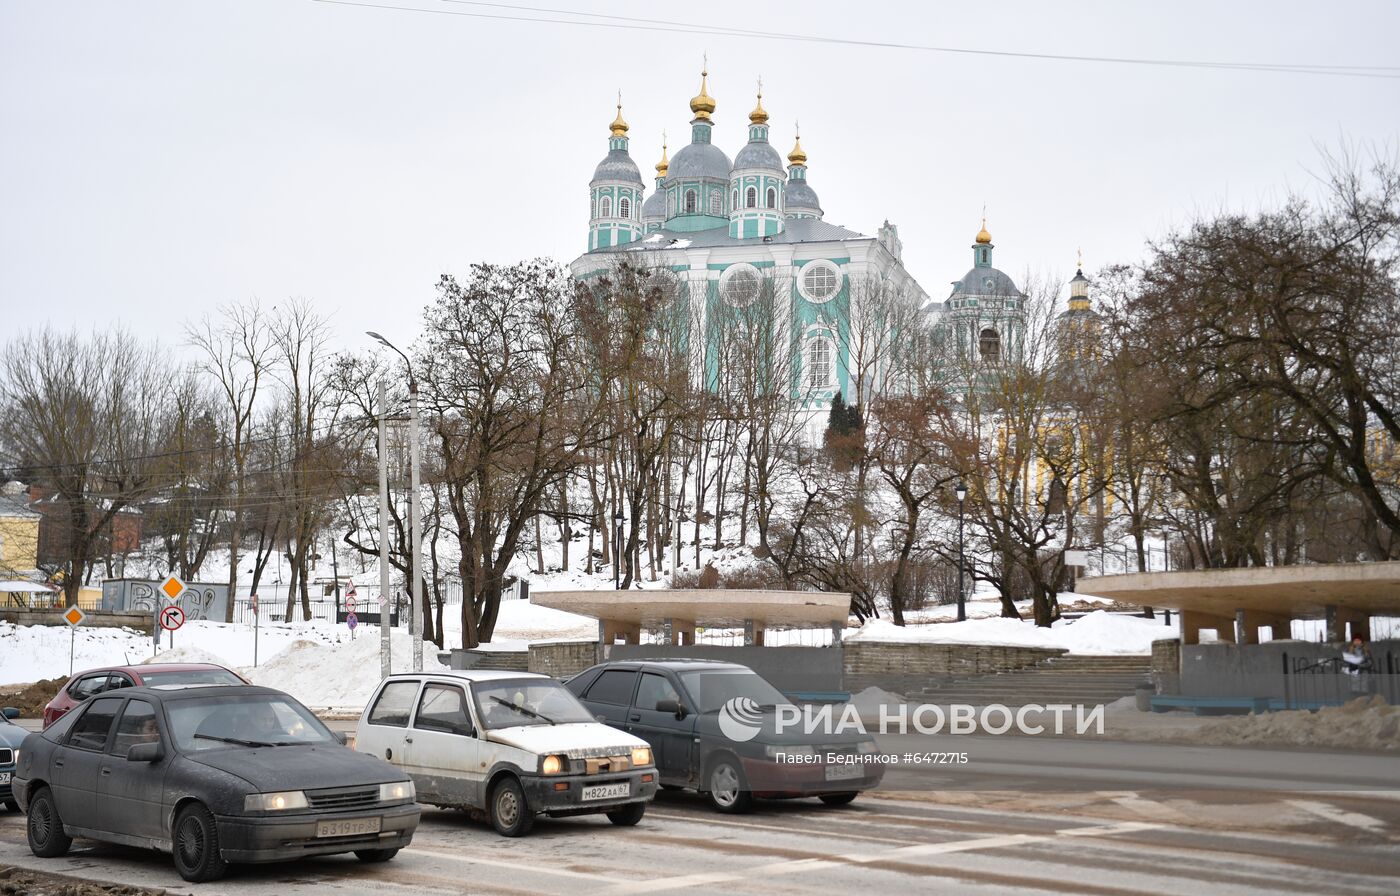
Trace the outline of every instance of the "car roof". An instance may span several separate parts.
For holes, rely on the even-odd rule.
[[[240,684],[185,684],[142,686],[131,688],[124,688],[105,692],[97,696],[102,697],[109,696],[144,695],[152,697],[159,701],[166,701],[205,696],[258,696],[263,695],[284,697],[289,696],[285,692],[264,686]]]
[[[716,669],[752,671],[749,667],[736,663],[726,661],[694,658],[641,658],[611,661],[600,664],[592,668],[640,668],[644,667],[665,669],[673,671],[692,671],[702,669]]]
[[[109,672],[126,672],[140,676],[146,673],[165,672],[213,670],[230,671],[226,667],[215,664],[205,663],[145,663],[141,664],[104,666],[88,669],[75,673],[70,679],[96,673]]]
[[[525,678],[538,679],[546,679],[550,677],[542,674],[504,670],[450,670],[396,673],[390,675],[387,680],[396,680],[419,679],[430,677],[441,678],[452,678],[469,682]]]

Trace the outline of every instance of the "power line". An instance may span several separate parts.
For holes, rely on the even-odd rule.
[[[443,3],[514,10],[544,14],[533,16],[402,6],[353,0],[312,0],[319,3],[401,12],[464,17],[490,20],[579,26],[597,28],[740,37],[798,42],[806,42],[948,54],[1068,62],[1268,72],[1345,77],[1400,79],[1400,67],[1285,63],[1249,63],[1042,53],[917,44],[713,26],[704,24],[590,13],[543,7],[530,7],[473,0],[438,0]],[[574,18],[558,18],[549,16],[570,16]],[[590,18],[604,21],[585,21]]]

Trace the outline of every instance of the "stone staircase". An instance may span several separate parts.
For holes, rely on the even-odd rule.
[[[1109,703],[1134,693],[1134,689],[1150,682],[1151,656],[1117,656],[1064,655],[1045,660],[1025,669],[955,679],[905,695],[913,703],[988,705],[997,704],[1015,707],[1031,704],[1090,704]]]

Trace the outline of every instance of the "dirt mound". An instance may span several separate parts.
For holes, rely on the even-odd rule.
[[[1264,744],[1371,750],[1400,750],[1400,707],[1390,706],[1379,696],[1357,698],[1341,706],[1312,711],[1284,711],[1249,716],[1202,726],[1191,739],[1196,742],[1227,745]]]
[[[162,896],[169,892],[162,889],[152,889],[112,883],[102,883],[83,880],[79,878],[27,870],[10,866],[0,866],[0,896]]]
[[[12,706],[20,709],[22,718],[41,718],[44,707],[56,694],[68,678],[53,678],[28,684],[14,685],[0,685],[0,706]]]

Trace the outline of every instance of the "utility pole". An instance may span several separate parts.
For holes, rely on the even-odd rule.
[[[412,565],[412,605],[410,623],[410,633],[412,640],[412,670],[420,673],[423,669],[423,656],[421,612],[423,603],[421,556],[420,465],[420,440],[417,384],[410,369],[410,447],[411,465],[410,522]]]
[[[386,432],[387,399],[385,382],[381,377],[378,387],[379,524],[380,556],[380,588],[381,678],[391,674],[390,608],[390,578],[388,524],[389,510]]]

